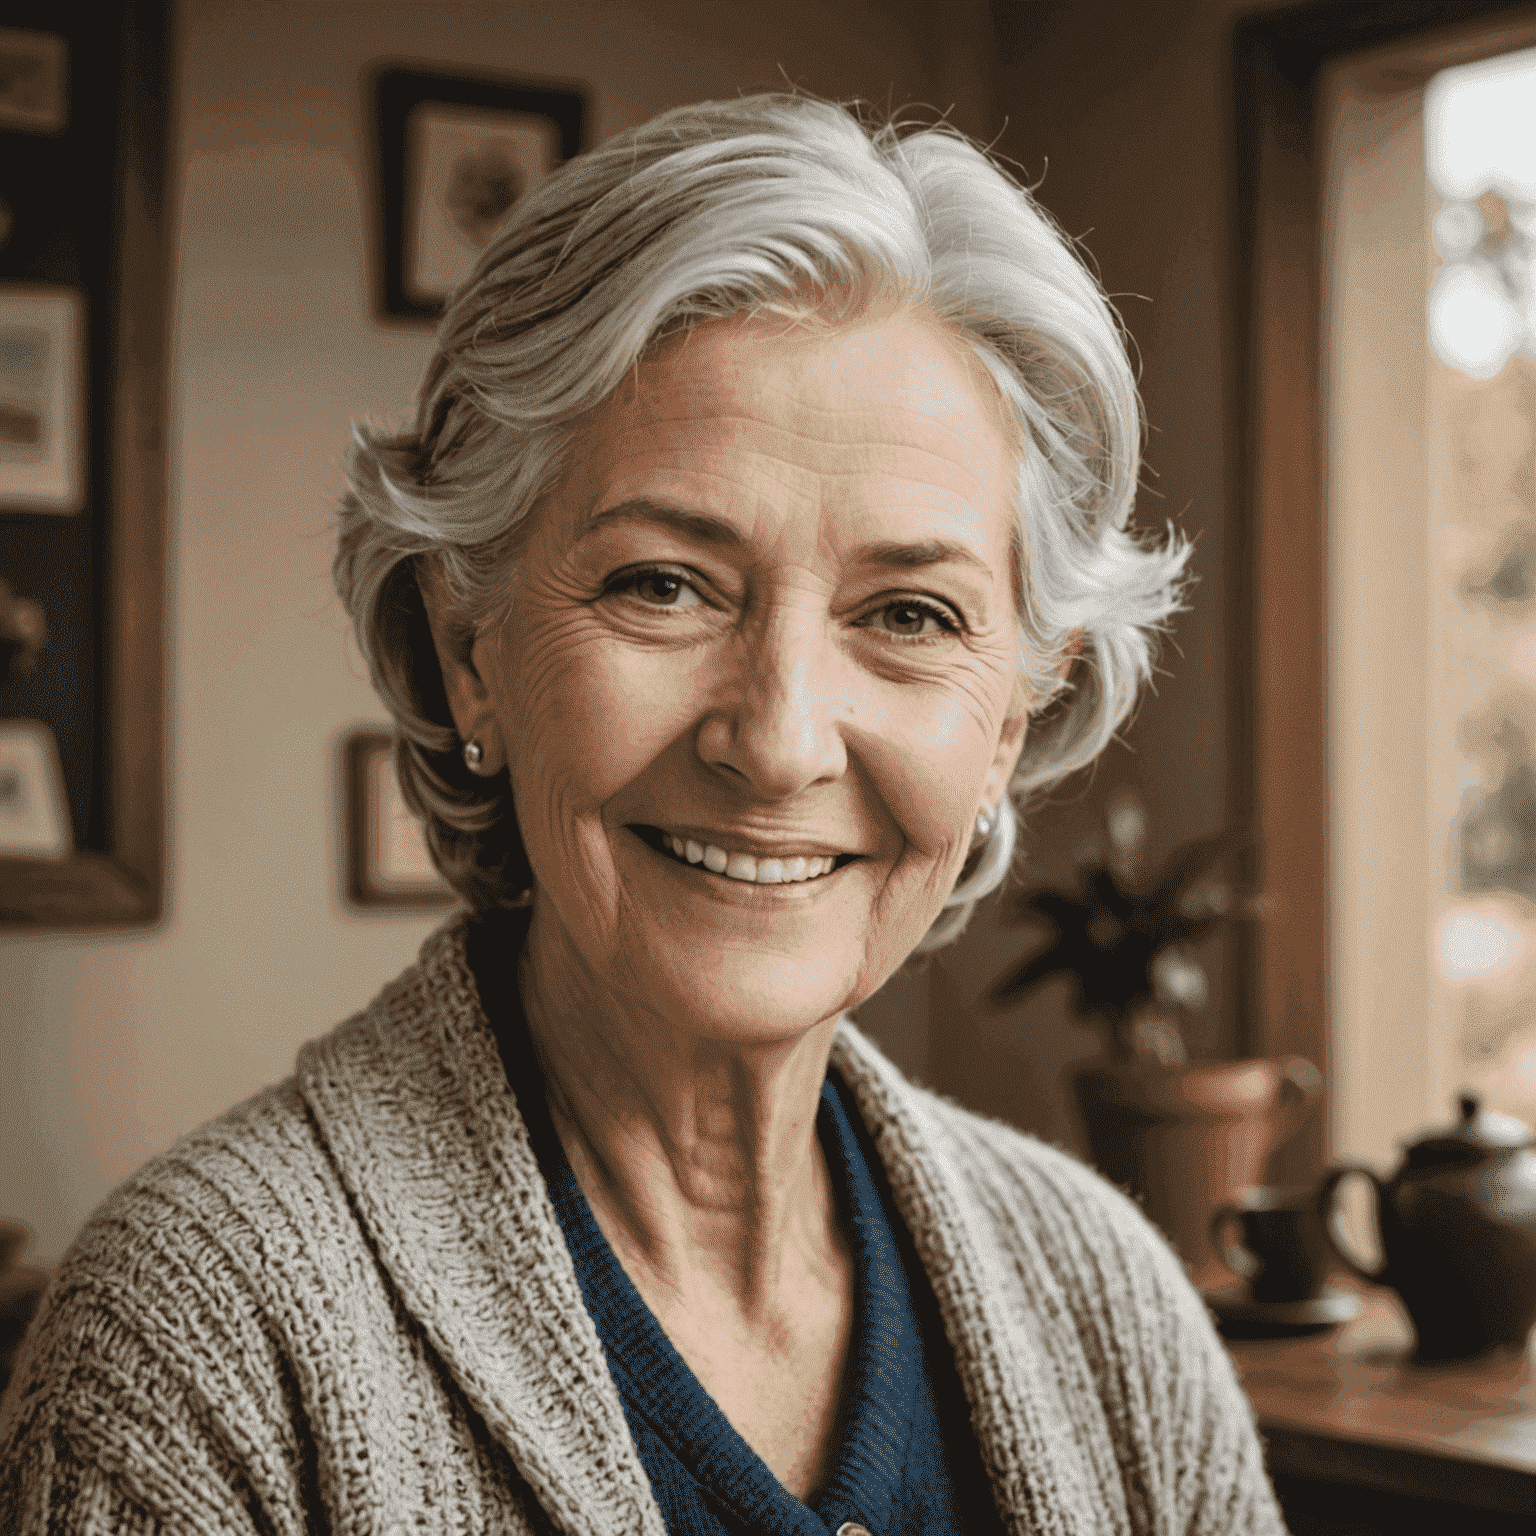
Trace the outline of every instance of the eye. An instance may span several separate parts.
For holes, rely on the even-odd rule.
[[[624,572],[612,579],[605,589],[605,595],[628,594],[647,606],[674,609],[700,607],[702,599],[696,590],[682,574],[658,568]]]
[[[911,598],[903,598],[886,603],[871,613],[864,623],[885,633],[904,638],[924,638],[957,631],[959,627],[953,614],[938,605]]]

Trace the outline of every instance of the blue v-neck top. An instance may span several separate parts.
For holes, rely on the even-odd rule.
[[[671,1536],[825,1536],[851,1521],[878,1536],[1003,1536],[935,1299],[895,1208],[882,1168],[843,1083],[830,1073],[822,1091],[816,1127],[856,1265],[856,1308],[850,1347],[850,1377],[837,1457],[829,1479],[808,1505],[792,1495],[736,1431],[675,1349],[605,1240],[555,1133],[524,1024],[518,1040],[502,1039],[525,1122],[621,1399],[632,1437]]]

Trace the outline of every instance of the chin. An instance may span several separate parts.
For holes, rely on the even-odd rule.
[[[739,1044],[787,1042],[856,1005],[879,983],[862,984],[863,955],[828,952],[824,941],[815,953],[801,954],[762,948],[748,941],[715,942],[706,946],[648,945],[646,1003],[664,1013],[676,1026],[697,1037]]]
[[[639,1009],[666,1020],[673,1029],[699,1038],[742,1044],[788,1041],[864,1002],[911,952],[926,930],[907,879],[892,883],[890,866],[858,859],[813,884],[759,887],[690,868],[630,840],[620,844],[612,883],[601,882],[617,899],[602,905],[582,899],[586,892],[573,887],[554,895],[550,913],[563,909],[575,922],[563,923],[568,940],[595,976],[613,978]]]

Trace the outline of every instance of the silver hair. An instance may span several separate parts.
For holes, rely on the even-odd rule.
[[[579,417],[603,400],[657,341],[702,321],[744,314],[837,322],[878,301],[930,315],[972,347],[1016,417],[1021,447],[1017,484],[1020,665],[1037,712],[1009,794],[920,948],[947,943],[1009,871],[1019,830],[1015,804],[1090,762],[1115,735],[1150,673],[1156,636],[1180,604],[1189,543],[1173,530],[1155,544],[1130,530],[1143,434],[1140,403],[1118,320],[1093,277],[1027,189],[952,128],[866,120],[854,109],[781,93],[673,109],[566,164],[522,199],[448,304],[407,432],[354,425],[334,576],[377,690],[396,721],[398,779],[443,875],[475,909],[518,901],[532,881],[505,778],[479,779],[465,768],[427,622],[420,580],[441,581],[463,628],[449,643],[463,654],[506,604],[529,510],[560,481]],[[1068,684],[1063,663],[1075,634],[1083,647]]]

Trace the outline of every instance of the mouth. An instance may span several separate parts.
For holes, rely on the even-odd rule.
[[[767,856],[732,849],[694,837],[650,825],[631,825],[628,829],[656,852],[674,861],[726,879],[748,884],[767,885],[808,883],[824,879],[857,860],[858,855],[849,853],[830,853],[811,855],[786,852],[783,856]]]

